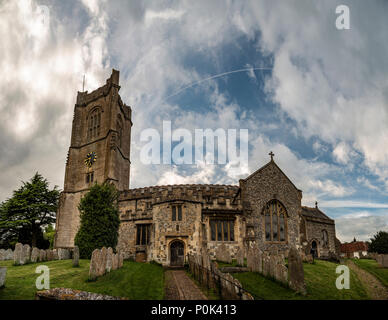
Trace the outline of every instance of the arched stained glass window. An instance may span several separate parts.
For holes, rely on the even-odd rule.
[[[265,216],[265,237],[266,241],[279,241],[283,242],[286,241],[287,227],[287,216],[286,211],[283,205],[279,201],[275,200],[272,200],[266,205],[264,214]]]

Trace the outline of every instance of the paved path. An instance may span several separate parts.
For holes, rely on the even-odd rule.
[[[352,261],[348,259],[347,265],[348,263],[349,268],[355,272],[370,296],[372,300],[388,300],[388,291],[387,289],[375,276],[359,267]]]
[[[168,270],[165,272],[166,290],[166,300],[207,300],[207,298],[193,281],[189,277],[184,270]]]

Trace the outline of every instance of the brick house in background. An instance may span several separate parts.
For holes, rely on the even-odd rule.
[[[350,243],[345,243],[341,244],[341,257],[352,258],[360,258],[368,255],[368,243],[366,242],[358,241],[354,241]]]
[[[155,186],[133,189],[129,189],[132,110],[120,98],[119,71],[113,70],[111,77],[107,80],[105,85],[92,92],[78,92],[77,100],[74,111],[71,140],[66,167],[64,185],[57,214],[55,244],[55,248],[72,248],[80,223],[78,205],[80,200],[95,182],[102,183],[107,181],[114,184],[120,193],[119,206],[121,223],[117,248],[123,253],[126,259],[133,259],[137,261],[155,261],[164,265],[182,265],[188,253],[199,253],[205,249],[214,259],[217,248],[222,245],[228,249],[233,259],[239,248],[245,250],[254,246],[264,251],[281,251],[287,256],[289,248],[294,247],[308,254],[312,246],[317,248],[318,256],[323,257],[336,252],[335,222],[317,208],[301,207],[302,193],[276,164],[271,153],[271,160],[246,178],[236,181],[236,185],[194,184]]]

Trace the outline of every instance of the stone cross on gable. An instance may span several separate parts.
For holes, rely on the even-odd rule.
[[[268,154],[271,156],[271,161],[273,161],[274,153],[272,151]]]

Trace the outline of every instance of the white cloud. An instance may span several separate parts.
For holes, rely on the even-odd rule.
[[[357,240],[364,241],[370,241],[370,240],[376,232],[383,230],[384,231],[388,231],[388,214],[383,216],[376,216],[364,213],[364,214],[353,215],[352,217],[347,215],[343,217],[336,218],[336,233],[341,242],[351,242],[355,236]]]

